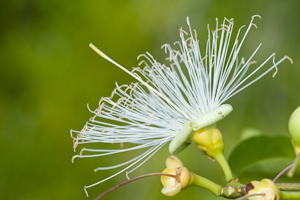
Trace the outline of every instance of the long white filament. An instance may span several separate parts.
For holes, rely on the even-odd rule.
[[[252,17],[248,27],[242,26],[238,31],[232,44],[231,41],[234,21],[225,17],[220,27],[216,19],[216,30],[211,31],[208,25],[208,38],[206,45],[205,54],[201,54],[196,31],[192,30],[188,19],[189,34],[180,28],[180,35],[181,41],[175,44],[179,46],[179,50],[174,50],[167,44],[162,46],[168,54],[169,67],[156,61],[148,52],[138,57],[144,57],[145,61],[139,62],[144,68],[134,68],[131,72],[110,58],[92,44],[89,46],[98,54],[136,79],[140,83],[132,83],[128,85],[117,86],[110,97],[101,98],[98,109],[91,111],[94,115],[81,131],[71,131],[77,135],[72,137],[74,142],[74,150],[79,144],[102,143],[116,143],[121,145],[125,143],[132,143],[136,145],[130,148],[100,149],[83,148],[79,155],[72,158],[100,157],[147,148],[141,155],[112,166],[100,167],[95,170],[108,170],[123,167],[120,171],[103,180],[85,187],[88,188],[101,183],[126,171],[132,172],[143,164],[165,144],[173,139],[183,126],[217,108],[230,98],[258,80],[275,68],[277,73],[277,65],[286,59],[291,59],[286,56],[275,63],[273,54],[257,67],[248,67],[255,62],[251,61],[260,48],[261,43],[247,60],[238,56],[247,35],[252,27],[256,27],[253,21],[257,15]],[[263,72],[261,68],[273,57],[273,65]],[[241,33],[244,27],[246,29],[244,35]],[[253,78],[259,71],[262,71],[258,76]]]

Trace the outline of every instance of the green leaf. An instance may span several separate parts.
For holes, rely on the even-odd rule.
[[[248,167],[244,168],[244,170],[238,174],[236,176],[245,183],[249,182],[253,180],[260,180],[263,178],[274,179],[279,172],[280,172],[288,166],[292,164],[293,163],[293,159],[287,158],[271,158],[269,159],[265,159],[248,166]],[[299,170],[297,170],[297,174],[295,175],[293,179],[287,177],[287,174],[282,175],[279,180],[279,182],[298,182],[299,180]]]
[[[239,173],[243,171],[248,167],[256,163],[267,159],[276,158],[287,158],[294,159],[295,155],[291,141],[289,137],[281,135],[275,136],[270,136],[256,133],[258,134],[252,134],[252,136],[245,137],[241,140],[237,142],[231,150],[230,154],[228,158],[228,162],[231,168],[234,173]]]

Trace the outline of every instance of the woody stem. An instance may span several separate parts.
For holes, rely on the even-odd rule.
[[[117,185],[102,193],[102,194],[95,198],[95,200],[98,200],[107,194],[120,187],[131,182],[144,178],[152,176],[167,176],[175,178],[178,178],[176,177],[178,176],[169,174],[163,173],[152,173],[148,174],[142,175],[141,176],[130,179]]]

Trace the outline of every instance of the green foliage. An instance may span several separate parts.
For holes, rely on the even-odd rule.
[[[239,173],[243,171],[248,167],[262,161],[265,162],[270,159],[279,158],[287,158],[294,159],[295,155],[293,149],[290,138],[284,135],[270,136],[262,134],[256,133],[258,132],[252,134],[252,137],[250,131],[248,136],[244,136],[241,140],[237,142],[231,150],[228,160],[229,164],[231,168],[234,173]],[[266,164],[270,167],[274,165]]]
[[[236,27],[248,22],[252,14],[260,14],[263,19],[257,22],[258,30],[253,31],[245,43],[246,48],[243,55],[248,56],[260,41],[264,44],[255,58],[258,62],[274,51],[278,57],[287,55],[293,58],[295,64],[291,66],[287,61],[285,66],[280,67],[275,79],[270,76],[263,79],[228,102],[234,107],[234,111],[229,118],[220,123],[220,129],[224,132],[225,148],[231,146],[238,132],[245,126],[256,126],[266,131],[285,131],[289,115],[299,103],[300,43],[299,9],[300,1],[261,0],[247,1],[222,0],[211,1],[205,0],[169,1],[130,0],[120,1],[60,1],[13,0],[0,2],[0,22],[2,29],[0,36],[0,57],[1,61],[0,74],[0,145],[2,149],[0,160],[0,199],[91,199],[107,189],[125,180],[125,176],[120,176],[100,186],[89,189],[90,198],[85,197],[83,186],[97,181],[109,176],[111,172],[94,173],[93,168],[100,166],[105,166],[125,158],[119,155],[114,158],[79,159],[72,165],[71,158],[74,154],[69,129],[80,130],[91,115],[86,108],[86,103],[90,103],[90,108],[95,109],[101,96],[109,96],[114,88],[116,80],[119,84],[127,84],[134,80],[97,55],[87,46],[91,42],[128,69],[137,65],[136,56],[148,51],[164,63],[165,53],[158,47],[165,43],[172,43],[179,38],[179,27],[186,26],[185,17],[190,16],[191,23],[198,32],[199,41],[204,45],[207,39],[206,23],[214,24],[215,17],[235,18]],[[170,199],[160,194],[161,183],[154,177],[121,189],[111,195],[111,199],[142,199],[146,200],[161,199]],[[203,156],[195,159],[193,155],[199,151],[191,145],[185,151],[180,153],[184,163],[214,181],[221,183],[222,172],[219,173],[217,164],[212,164]],[[165,158],[169,156],[167,145],[132,176],[163,170]],[[194,187],[171,199],[219,199],[212,196],[210,192]],[[236,168],[235,161],[230,164]],[[241,156],[242,161],[247,156]]]

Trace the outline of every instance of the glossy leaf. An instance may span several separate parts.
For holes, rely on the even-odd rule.
[[[260,180],[263,178],[267,178],[273,180],[279,173],[280,172],[288,166],[293,163],[293,159],[287,158],[273,158],[269,159],[266,159],[255,163],[245,168],[244,167],[242,171],[236,175],[243,183],[247,183],[253,180]],[[287,177],[287,173],[283,174],[278,180],[277,182],[297,182],[299,181],[299,177],[300,175],[299,170],[296,170],[296,172],[293,178],[289,178]]]
[[[286,136],[281,135],[275,136],[269,136],[261,134],[253,134],[253,136],[245,137],[241,140],[236,143],[232,149],[229,156],[228,161],[231,168],[234,173],[238,173],[244,171],[248,167],[259,162],[267,159],[276,158],[287,158],[294,159],[295,156],[290,138]]]

